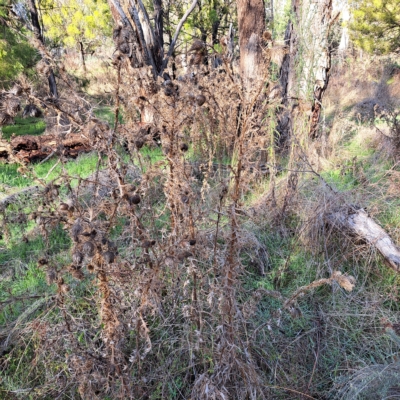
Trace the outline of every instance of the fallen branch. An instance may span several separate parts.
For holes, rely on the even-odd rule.
[[[260,301],[263,296],[277,299],[283,303],[283,308],[289,311],[294,316],[299,316],[295,305],[298,299],[315,288],[325,285],[331,285],[335,282],[348,292],[352,291],[355,285],[355,279],[352,275],[343,274],[339,271],[334,271],[329,278],[324,278],[316,280],[307,285],[300,287],[288,298],[284,297],[279,291],[269,290],[263,288],[259,288],[254,292],[250,301]]]
[[[0,200],[0,209],[8,208],[7,207],[8,205],[13,204],[22,196],[26,195],[30,195],[35,193],[39,191],[39,186],[30,186],[18,192],[12,194]]]
[[[338,212],[330,215],[328,219],[331,224],[348,230],[352,233],[358,236],[366,242],[377,249],[383,257],[386,264],[397,272],[400,272],[400,248],[395,244],[386,231],[382,228],[363,210],[359,208],[359,210],[348,212]]]

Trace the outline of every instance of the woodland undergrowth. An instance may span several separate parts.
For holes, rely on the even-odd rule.
[[[20,100],[46,107],[48,126],[62,140],[70,131],[80,131],[89,138],[97,161],[96,170],[85,179],[69,173],[61,144],[56,155],[60,174],[49,182],[37,176],[33,167],[26,165],[19,170],[39,186],[39,194],[1,209],[4,244],[19,240],[29,242],[36,233],[43,239],[36,266],[52,289],[46,297],[10,294],[0,304],[2,313],[21,303],[27,305],[21,314],[1,330],[1,398],[64,399],[195,399],[328,398],[342,372],[358,368],[370,353],[381,358],[375,362],[383,365],[398,351],[390,338],[384,335],[382,318],[392,318],[397,312],[397,277],[386,270],[370,248],[355,245],[353,237],[343,237],[325,223],[327,214],[350,203],[353,193],[341,193],[312,157],[314,149],[300,128],[286,142],[285,150],[277,150],[276,113],[280,106],[267,98],[273,86],[266,63],[265,76],[246,92],[227,58],[219,68],[210,70],[199,64],[180,81],[167,76],[155,78],[147,67],[133,70],[123,57],[115,57],[114,125],[95,117],[91,103],[77,91],[61,64],[56,66],[63,81],[63,96],[56,100],[46,97],[28,81],[21,78],[13,91]],[[143,149],[160,146],[164,156],[156,162],[146,157]],[[254,203],[248,199],[261,187],[268,188]],[[54,230],[58,231],[64,246],[54,248]],[[389,276],[379,289],[374,286],[383,275]],[[139,119],[139,114],[151,116],[146,123]],[[342,384],[342,394],[350,389]]]

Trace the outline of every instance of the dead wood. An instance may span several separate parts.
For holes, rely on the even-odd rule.
[[[4,209],[5,208],[9,205],[15,203],[21,196],[30,195],[35,193],[39,191],[39,186],[30,186],[18,192],[12,194],[0,200],[0,209]]]
[[[52,154],[58,154],[67,157],[76,158],[81,152],[88,152],[92,150],[89,143],[89,140],[80,134],[71,134],[62,140],[55,135],[49,133],[48,135],[34,136],[25,135],[12,138],[10,142],[3,140],[0,141],[0,159],[7,162],[13,162],[30,163],[30,162],[43,160]]]
[[[346,229],[362,239],[367,243],[376,248],[383,257],[387,265],[397,272],[400,272],[400,248],[395,244],[386,231],[382,228],[363,210],[359,209],[351,212],[338,212],[330,215],[329,220],[332,224]]]

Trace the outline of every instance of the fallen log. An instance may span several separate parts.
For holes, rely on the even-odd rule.
[[[8,162],[13,162],[30,163],[34,161],[39,161],[43,160],[50,155],[54,153],[71,158],[75,158],[81,153],[90,152],[92,149],[88,139],[80,134],[69,134],[65,139],[61,140],[55,135],[51,134],[46,135],[36,136],[23,135],[11,138],[10,142],[4,140],[0,140],[0,160]]]
[[[350,210],[347,212],[338,212],[334,213],[329,216],[329,222],[332,224],[350,231],[350,232],[364,240],[367,243],[376,248],[383,257],[386,264],[397,272],[400,272],[400,249],[393,241],[385,230],[381,227],[362,209]]]
[[[28,195],[29,196],[33,194],[38,192],[41,188],[38,186],[30,186],[20,191],[7,196],[2,199],[0,199],[0,210],[2,210],[8,207],[8,205],[13,204],[18,201],[21,197]]]

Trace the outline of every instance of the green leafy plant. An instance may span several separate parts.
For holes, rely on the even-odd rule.
[[[382,53],[386,53],[396,51],[400,45],[400,21],[399,8],[400,4],[399,0],[362,0],[359,2],[353,2],[353,12],[352,10],[353,20],[350,25],[353,41],[363,49],[371,53],[375,52]]]

